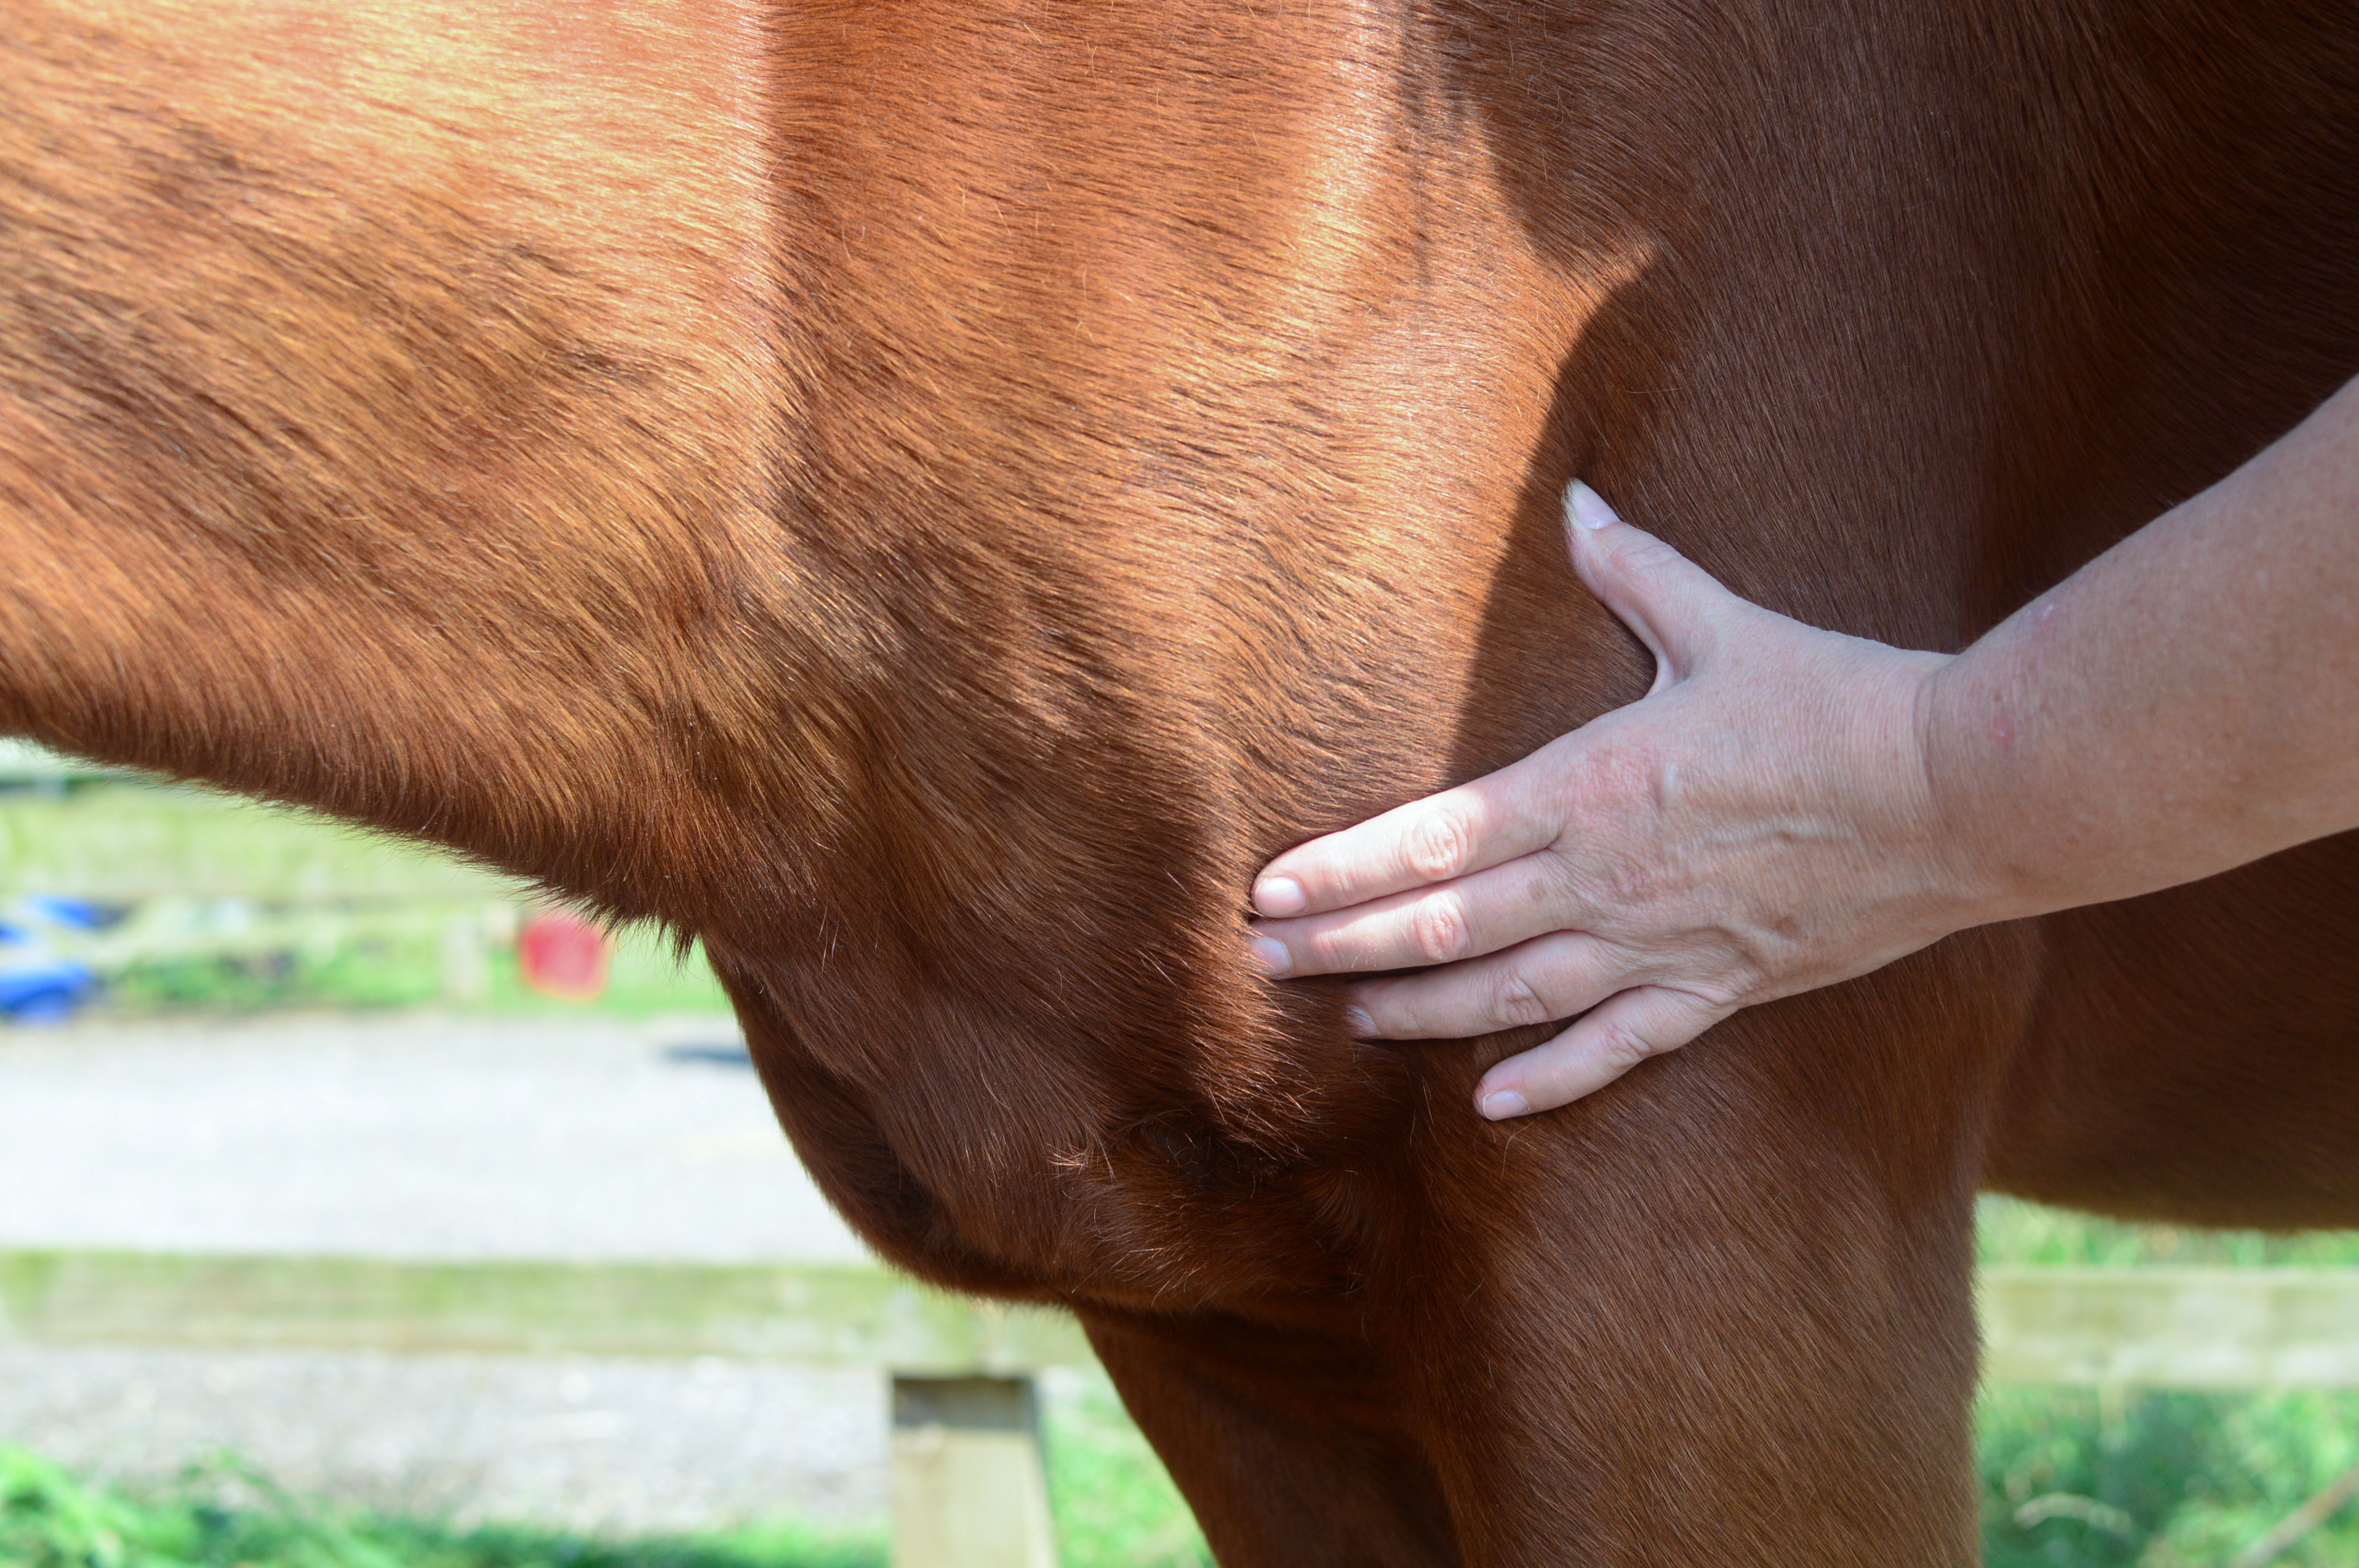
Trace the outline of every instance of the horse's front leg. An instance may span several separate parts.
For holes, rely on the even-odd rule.
[[[1282,1328],[1224,1314],[1158,1314],[1084,1309],[1080,1315],[1105,1368],[1189,1501],[1223,1568],[1456,1568],[1460,1562],[1435,1470],[1407,1422],[1397,1379],[1357,1336]]]
[[[1384,1303],[1377,1329],[1441,1479],[1460,1546],[1469,1564],[1701,1565],[1966,1564],[1976,1560],[1969,1414],[1977,1375],[1970,1237],[1978,1123],[2003,1020],[1962,999],[1955,961],[1927,957],[1864,983],[1740,1014],[1687,1052],[1649,1064],[1591,1099],[1528,1121],[1488,1125],[1440,1097],[1409,1159],[1420,1184],[1371,1290]]]

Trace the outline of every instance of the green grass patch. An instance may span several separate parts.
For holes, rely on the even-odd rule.
[[[131,1015],[184,1012],[226,1013],[294,1008],[364,1011],[428,1006],[506,1014],[593,1014],[637,1018],[674,1012],[727,1012],[731,1005],[698,948],[679,959],[668,935],[643,925],[620,932],[613,946],[606,990],[592,1003],[568,1002],[546,997],[523,985],[513,948],[493,947],[484,954],[486,987],[476,1000],[455,1004],[445,996],[440,943],[430,931],[342,947],[321,959],[297,947],[257,957],[183,958],[134,965],[111,979],[99,1005],[109,1012]]]
[[[2156,1390],[2107,1400],[2093,1390],[2000,1389],[1985,1390],[1978,1412],[1978,1448],[1986,1568],[2167,1568],[2226,1563],[2359,1460],[2359,1395],[2343,1391],[2230,1396]],[[2279,1562],[2321,1568],[2359,1564],[2359,1515],[2347,1508],[2293,1547]]]
[[[365,1011],[420,1005],[437,1000],[441,986],[431,943],[371,942],[319,959],[296,949],[252,956],[186,957],[136,963],[114,976],[101,994],[99,1005],[108,1011],[136,1015],[172,1012],[242,1012],[289,1007],[317,1007]]]
[[[703,1534],[613,1540],[516,1525],[489,1525],[468,1529],[330,1507],[289,1495],[242,1463],[226,1457],[192,1468],[176,1484],[146,1496],[92,1485],[22,1448],[0,1446],[0,1564],[7,1568],[885,1568],[886,1546],[879,1532],[825,1532],[788,1521]]]
[[[2161,1224],[2118,1222],[1987,1194],[1977,1207],[1977,1256],[1983,1265],[2320,1267],[2359,1264],[2359,1231],[2325,1231],[2276,1234],[2255,1230],[2214,1230]]]
[[[469,864],[449,852],[353,827],[311,813],[255,802],[201,788],[107,782],[76,786],[62,795],[0,789],[0,897],[38,891],[118,903],[162,895],[283,903],[358,898],[440,901],[495,899],[521,894],[518,880]]]
[[[1212,1568],[1212,1556],[1191,1514],[1156,1454],[1109,1389],[1097,1389],[1056,1407],[1045,1433],[1052,1508],[1063,1568]]]

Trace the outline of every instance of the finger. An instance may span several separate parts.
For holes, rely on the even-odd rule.
[[[1393,1039],[1462,1039],[1575,1016],[1630,984],[1627,955],[1600,939],[1582,932],[1556,932],[1478,960],[1451,965],[1424,974],[1363,983],[1353,989],[1352,1000],[1364,1024],[1354,1030],[1364,1036]]]
[[[1288,920],[1255,922],[1252,931],[1256,953],[1268,978],[1292,978],[1447,965],[1496,952],[1549,932],[1584,928],[1592,910],[1581,899],[1566,864],[1558,856],[1542,851],[1435,886],[1414,889],[1328,913]]]
[[[1264,867],[1254,882],[1253,908],[1264,917],[1291,917],[1333,910],[1503,864],[1552,842],[1558,830],[1543,785],[1549,763],[1538,752],[1484,778],[1390,810],[1349,828],[1288,849]]]
[[[1667,988],[1649,986],[1622,991],[1593,1010],[1553,1041],[1491,1067],[1476,1088],[1476,1106],[1483,1115],[1494,1120],[1556,1108],[1606,1086],[1648,1057],[1678,1049],[1736,1010]]]
[[[1575,569],[1593,593],[1654,653],[1658,662],[1656,691],[1690,671],[1711,644],[1722,622],[1745,603],[1668,544],[1622,521],[1596,492],[1578,480],[1568,488],[1564,503],[1569,548]]]

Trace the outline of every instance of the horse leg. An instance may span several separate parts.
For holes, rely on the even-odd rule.
[[[1970,1281],[1978,1127],[2010,1021],[1973,999],[1962,953],[1919,958],[1852,987],[1748,1011],[1686,1051],[1647,1065],[1587,1101],[1522,1123],[1484,1124],[1462,1108],[1479,1062],[1422,1122],[1413,1160],[1426,1184],[1370,1282],[1380,1347],[1407,1389],[1467,1563],[1485,1568],[1680,1564],[1968,1564],[1976,1557],[1969,1426],[1978,1345]]]
[[[1405,1424],[1397,1386],[1363,1341],[1211,1314],[1171,1317],[1084,1308],[1081,1319],[1124,1400],[1187,1497],[1223,1568],[1441,1568],[1460,1563],[1435,1471]]]

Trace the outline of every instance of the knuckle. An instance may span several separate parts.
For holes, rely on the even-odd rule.
[[[1299,941],[1298,950],[1300,970],[1310,973],[1331,973],[1348,970],[1353,968],[1346,932],[1340,930],[1317,930],[1306,934]]]
[[[1774,968],[1761,950],[1761,945],[1741,930],[1723,930],[1714,947],[1700,954],[1688,968],[1691,979],[1679,988],[1690,999],[1691,1011],[1705,1013],[1722,1013],[1767,1000],[1777,993]]]
[[[1642,860],[1633,859],[1620,862],[1610,869],[1605,876],[1606,891],[1614,906],[1632,909],[1644,908],[1654,903],[1662,890],[1663,877],[1654,866]]]
[[[1607,1028],[1594,1043],[1597,1056],[1617,1076],[1636,1066],[1655,1054],[1652,1044],[1636,1030],[1619,1025]]]
[[[1369,1010],[1386,1036],[1398,1038],[1431,1038],[1436,1036],[1435,1021],[1426,1000],[1413,993],[1392,1000],[1379,1009]]]
[[[1675,568],[1685,559],[1671,546],[1651,535],[1640,535],[1621,544],[1619,564],[1627,571],[1635,573],[1653,573]]]
[[[1552,1010],[1527,977],[1511,969],[1495,979],[1486,1011],[1487,1017],[1495,1028],[1503,1029],[1531,1025],[1549,1022],[1553,1015]]]
[[[1472,946],[1472,933],[1462,899],[1445,892],[1420,900],[1411,914],[1411,934],[1418,949],[1427,962],[1436,964],[1451,962],[1465,955]]]
[[[1589,873],[1573,845],[1561,838],[1527,858],[1534,872],[1527,894],[1534,903],[1562,906],[1581,900],[1592,890]]]
[[[1695,988],[1703,1011],[1714,1012],[1732,1011],[1769,998],[1769,982],[1767,975],[1756,967],[1747,964],[1711,979]]]
[[[1472,859],[1472,828],[1459,812],[1438,807],[1420,816],[1408,831],[1404,853],[1410,871],[1429,881],[1456,875]]]
[[[1692,999],[1691,1011],[1701,1015],[1734,1011],[1748,1005],[1753,999],[1748,988],[1723,977],[1690,983],[1687,988]]]

